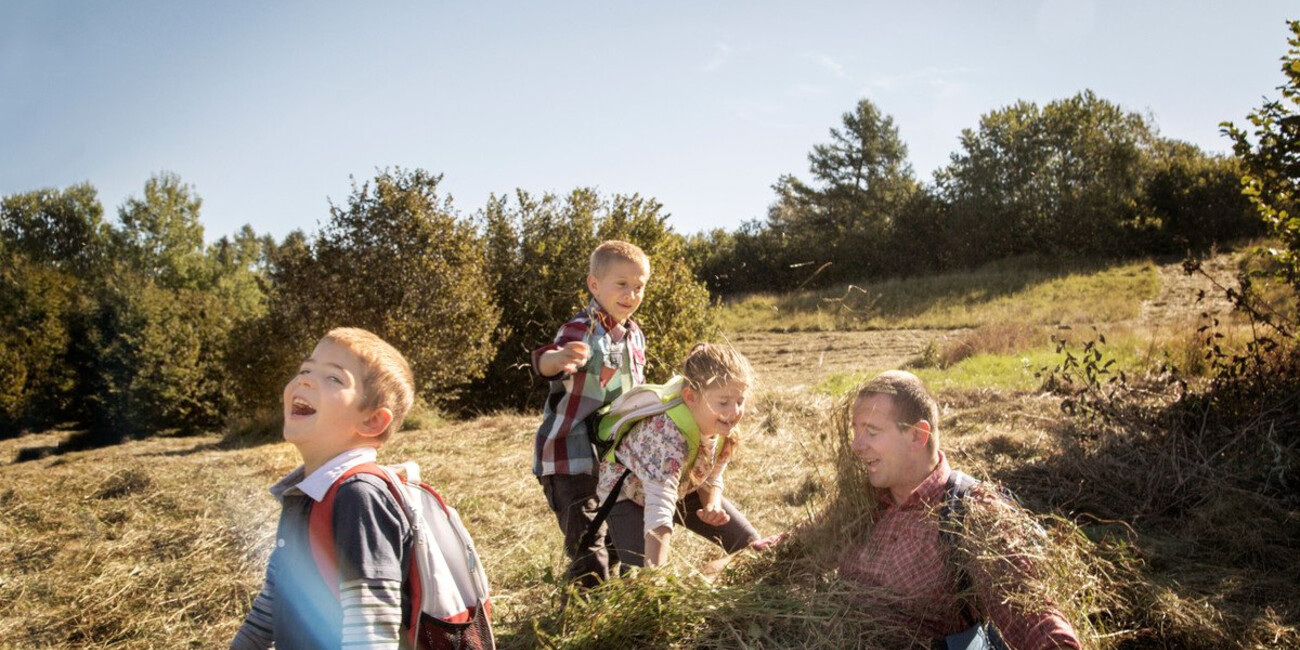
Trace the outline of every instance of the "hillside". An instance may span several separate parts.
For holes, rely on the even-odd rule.
[[[293,448],[283,443],[247,447],[229,446],[218,435],[140,440],[104,449],[56,453],[65,431],[0,440],[0,603],[0,648],[58,647],[109,648],[224,647],[258,589],[273,536],[276,505],[265,489],[297,463]],[[728,338],[753,361],[762,381],[747,420],[745,445],[728,474],[728,494],[764,534],[782,531],[820,511],[835,484],[834,408],[844,389],[860,376],[917,361],[988,329],[974,308],[975,319],[948,327],[790,332],[732,331]],[[580,630],[556,618],[561,596],[556,577],[563,570],[559,535],[529,467],[536,413],[503,413],[462,421],[438,421],[423,429],[402,433],[382,457],[417,460],[424,474],[461,513],[478,543],[493,583],[499,641],[502,648],[584,647]],[[1197,555],[1199,566],[1145,566],[1107,579],[1142,583],[1124,591],[1165,600],[1156,604],[1124,603],[1108,615],[1119,622],[1144,621],[1141,629],[1118,628],[1104,616],[1083,627],[1095,647],[1178,647],[1197,634],[1206,640],[1234,638],[1241,648],[1300,644],[1300,615],[1284,589],[1275,595],[1241,589],[1238,580],[1264,580],[1261,573],[1220,566]],[[1071,444],[1064,439],[1059,397],[1036,389],[988,389],[967,381],[942,388],[949,455],[955,463],[1004,480],[1034,508],[1072,520],[1067,486],[1044,483],[1043,473],[1059,467]],[[1121,317],[1078,325],[1033,323],[1028,349],[1050,345],[1034,337],[1050,332],[1116,331],[1149,349],[1179,339],[1204,307],[1193,300],[1201,286],[1169,264],[1149,264],[1134,273],[1156,279],[1141,295],[1129,295]],[[1178,538],[1155,540],[1130,527],[1133,557],[1179,562]],[[718,552],[682,534],[671,571],[688,575],[686,565],[720,558]],[[921,369],[928,380],[959,373],[962,363]],[[729,576],[757,570],[755,558],[732,559]],[[1225,254],[1211,268],[1222,275],[1236,263]],[[1125,360],[1136,368],[1151,361],[1151,354]],[[1142,619],[1128,610],[1142,606],[1152,610]],[[1150,622],[1172,615],[1165,630]],[[988,301],[1015,300],[1015,291]],[[1018,358],[1028,351],[1012,350],[1001,355]],[[964,363],[989,363],[977,354]]]

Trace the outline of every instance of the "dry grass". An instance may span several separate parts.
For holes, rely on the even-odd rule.
[[[895,648],[929,644],[892,618],[887,595],[841,579],[834,569],[842,549],[869,534],[875,500],[864,473],[847,448],[848,430],[843,403],[826,410],[814,423],[829,435],[814,443],[825,451],[826,468],[832,475],[818,499],[820,506],[798,521],[789,540],[766,554],[740,556],[719,576],[711,580],[698,573],[652,571],[609,583],[585,598],[575,599],[557,622],[554,633],[542,637],[543,646],[558,648],[636,647],[706,648]],[[1125,595],[1113,587],[1136,576],[1123,550],[1098,548],[1076,525],[1059,517],[1030,517],[1026,512],[998,511],[998,528],[1018,527],[1024,531],[1013,534],[1040,540],[1035,553],[1040,574],[1014,591],[1025,607],[1037,607],[1046,599],[1056,602],[1076,626],[1088,647],[1113,648],[1118,635],[1108,627],[1108,613],[1126,608]],[[962,545],[989,565],[1001,562],[983,536],[972,534]],[[984,448],[985,442],[966,430],[952,453],[962,457],[969,448]]]
[[[0,618],[0,639],[4,647],[207,647],[233,633],[248,593],[255,589],[263,556],[254,549],[267,548],[274,529],[273,510],[263,492],[278,470],[272,461],[290,462],[286,454],[228,453],[204,449],[216,439],[194,440],[159,439],[112,448],[79,452],[3,467],[4,490],[0,495],[0,599],[7,604]],[[11,459],[17,446],[46,441],[58,433],[5,441],[3,451]]]
[[[1046,327],[1015,321],[1001,321],[983,325],[954,341],[949,342],[937,353],[936,364],[941,368],[948,368],[976,354],[986,354],[1005,355],[1036,347],[1041,347],[1049,341],[1051,335]]]
[[[52,447],[66,434],[50,433],[0,441],[0,472],[7,489],[0,493],[0,599],[13,605],[0,614],[0,647],[218,647],[229,640],[259,587],[274,532],[277,505],[265,489],[298,462],[293,448],[283,443],[256,446],[245,437],[154,438],[102,449],[47,456],[24,462],[11,462],[23,448]],[[539,642],[533,625],[556,617],[561,590],[555,577],[564,571],[560,535],[530,469],[536,415],[506,413],[401,433],[382,456],[390,460],[415,459],[427,477],[461,512],[483,554],[493,585],[496,623],[502,648],[529,648]],[[760,397],[745,445],[732,465],[729,494],[762,532],[777,532],[816,509],[828,479],[820,447],[806,439],[824,406],[815,400],[796,402]],[[725,557],[718,549],[684,532],[675,542],[675,567],[703,566]]]
[[[1155,297],[1161,285],[1155,265],[1150,261],[1122,264],[1098,269],[1090,266],[1056,268],[1042,261],[1032,265],[997,263],[969,272],[835,287],[824,290],[780,295],[758,294],[729,298],[722,306],[719,317],[723,330],[734,332],[769,331],[825,331],[900,328],[956,329],[1005,322],[1020,322],[1041,325],[1109,323],[1137,317],[1139,301]]]
[[[861,589],[841,582],[830,568],[846,541],[865,533],[871,493],[841,445],[846,436],[832,397],[765,392],[757,397],[744,449],[729,472],[728,492],[764,534],[804,524],[794,538],[775,552],[729,558],[685,532],[677,537],[672,566],[612,583],[562,609],[564,591],[555,578],[563,572],[559,533],[529,471],[534,414],[502,414],[403,433],[384,454],[391,460],[413,458],[466,519],[485,558],[493,582],[497,630],[502,648],[691,647],[897,648],[901,631],[873,617]],[[265,488],[297,462],[293,449],[283,444],[233,448],[209,438],[159,438],[0,466],[6,488],[0,497],[0,599],[11,604],[0,617],[0,647],[156,648],[221,646],[230,638],[259,586],[277,511]],[[1134,494],[1142,489],[1116,481],[1115,471],[1136,481],[1143,475],[1122,464],[1137,461],[1114,450],[1063,447],[1055,399],[994,391],[945,392],[945,443],[955,464],[1007,483],[1023,497],[1051,533],[1045,582],[1092,647],[1266,647],[1269,636],[1297,643],[1296,611],[1265,592],[1288,593],[1285,576],[1229,570],[1206,549],[1180,549],[1231,519],[1240,506],[1204,511],[1172,528],[1132,534],[1132,526],[1065,517],[1070,511],[1106,512],[1080,494],[1102,502],[1130,497],[1110,496],[1097,483]],[[1226,551],[1234,556],[1262,552],[1270,563],[1287,553],[1269,546],[1267,529],[1248,534],[1232,529],[1240,539]],[[53,443],[58,433],[0,441],[0,456],[13,459],[20,448]],[[1253,506],[1251,521],[1286,521],[1286,514],[1265,498]]]
[[[1269,410],[1235,423],[1187,426],[1186,418],[1135,419],[1132,427],[1063,420],[1058,396],[990,387],[958,384],[942,390],[944,446],[955,466],[1008,485],[1025,501],[1048,533],[1040,580],[1093,648],[1300,648],[1300,587],[1296,583],[1300,517],[1280,486],[1294,485],[1297,450],[1292,433],[1300,424]],[[843,544],[866,533],[872,494],[844,449],[845,430],[837,400],[851,385],[828,393],[768,385],[752,401],[744,446],[728,473],[728,494],[764,535],[797,527],[799,532],[773,552],[726,558],[714,547],[681,530],[670,567],[615,581],[563,607],[561,537],[529,468],[537,413],[502,413],[459,422],[428,413],[382,452],[385,460],[413,459],[462,516],[478,542],[493,584],[497,635],[502,648],[705,647],[896,648],[904,635],[862,606],[872,595],[842,582],[831,568]],[[258,432],[274,427],[274,414],[235,427],[227,437],[155,438],[107,448],[47,455],[68,433],[46,433],[0,441],[0,648],[118,648],[225,647],[260,587],[278,510],[265,488],[298,463],[295,451],[283,443],[257,445]],[[1182,325],[1156,333],[1134,324],[1116,336],[1135,358],[1189,360],[1195,349]],[[1038,336],[1035,326],[989,326],[962,339],[977,355],[938,372],[935,379],[997,349],[1011,356]],[[1146,406],[1169,406],[1170,398],[1152,385]]]

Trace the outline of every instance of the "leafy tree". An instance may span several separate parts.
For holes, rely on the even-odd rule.
[[[1280,247],[1269,251],[1279,264],[1281,276],[1300,293],[1300,214],[1297,210],[1297,202],[1300,198],[1300,20],[1288,22],[1292,34],[1288,39],[1289,49],[1281,60],[1285,83],[1278,87],[1282,98],[1267,101],[1247,117],[1253,131],[1249,132],[1229,122],[1222,124],[1224,134],[1233,140],[1234,151],[1241,160],[1245,171],[1243,178],[1244,191],[1273,235],[1280,241]]]
[[[744,285],[744,281],[735,265],[738,261],[737,250],[737,235],[720,228],[704,233],[695,233],[686,238],[684,256],[689,266],[696,270],[697,278],[704,282],[711,294],[716,296],[734,292],[736,287]]]
[[[887,246],[891,259],[907,261],[893,266],[891,270],[902,276],[948,271],[961,267],[961,261],[957,256],[962,248],[963,233],[956,232],[950,226],[948,205],[929,187],[915,193],[897,216]]]
[[[354,187],[345,206],[331,206],[331,219],[310,246],[301,234],[292,235],[270,255],[268,311],[264,321],[249,331],[268,337],[260,347],[277,366],[248,368],[262,372],[249,381],[258,386],[282,384],[292,367],[330,327],[357,326],[376,332],[404,353],[416,375],[418,395],[431,402],[448,403],[468,382],[480,377],[494,350],[492,338],[501,312],[493,302],[483,243],[471,222],[457,218],[450,201],[437,193],[441,177],[422,170],[382,170],[373,180]],[[247,395],[249,407],[278,400],[279,390],[262,395]]]
[[[476,407],[513,406],[520,407],[539,404],[545,386],[531,378],[530,351],[552,340],[559,326],[588,304],[590,297],[585,287],[590,252],[604,239],[623,239],[640,245],[651,259],[652,273],[644,300],[635,318],[645,326],[648,340],[648,368],[652,380],[667,378],[692,343],[712,335],[712,324],[707,291],[686,259],[685,239],[670,230],[659,202],[633,195],[603,199],[592,189],[580,188],[561,198],[550,193],[539,197],[517,190],[514,205],[504,197],[491,199],[481,218],[493,278],[494,298],[503,311],[497,334],[497,354],[473,394]]]
[[[810,171],[825,193],[843,193],[851,202],[859,204],[861,216],[883,211],[911,195],[916,188],[912,170],[907,160],[907,148],[900,138],[892,117],[882,114],[869,99],[859,101],[854,111],[842,115],[843,130],[831,128],[831,143],[816,145],[809,155]]]
[[[102,274],[109,228],[102,221],[103,210],[94,187],[85,183],[62,189],[45,189],[6,196],[0,204],[0,387],[0,420],[11,426],[47,426],[68,417],[76,407],[78,364],[73,352],[77,339],[77,323],[91,305],[90,290],[96,276]]]
[[[777,232],[788,244],[784,246],[783,265],[787,267],[807,263],[819,271],[826,262],[832,263],[820,276],[824,281],[852,279],[885,271],[887,257],[882,244],[898,213],[918,188],[907,159],[907,150],[891,117],[880,112],[870,100],[862,98],[852,112],[842,114],[842,128],[832,128],[830,143],[816,145],[808,156],[813,183],[807,184],[790,175],[782,176],[774,186],[778,197],[769,210],[767,228]],[[809,273],[797,273],[805,279]]]
[[[315,286],[313,279],[316,267],[309,238],[300,229],[290,232],[279,245],[272,241],[264,250],[263,268],[256,276],[263,293],[264,304],[261,310],[241,322],[231,334],[226,368],[232,379],[238,412],[249,413],[278,405],[281,390],[295,367],[307,354],[317,338],[325,332],[322,328],[326,318],[318,309],[320,300],[315,294],[301,294],[296,291],[311,291]]]
[[[142,197],[129,197],[119,211],[120,229],[115,232],[115,257],[132,269],[168,288],[199,287],[205,279],[205,261],[203,253],[203,228],[199,219],[201,200],[190,186],[182,183],[176,173],[164,172],[147,179]]]
[[[169,289],[140,274],[128,270],[114,277],[102,295],[91,336],[95,359],[94,374],[83,387],[84,396],[94,407],[90,411],[92,427],[104,443],[166,430],[195,433],[218,427],[229,414],[234,400],[224,361],[228,339],[238,314],[213,293],[195,289]]]
[[[254,319],[262,315],[266,310],[265,281],[264,275],[269,263],[269,257],[276,244],[270,235],[257,235],[250,225],[245,225],[233,237],[224,236],[209,246],[206,252],[211,279],[210,286],[214,292],[244,316],[244,320]]]
[[[950,165],[936,177],[941,195],[950,205],[950,226],[966,236],[959,257],[970,265],[1019,254],[1091,254],[1120,252],[1128,240],[1123,233],[1139,219],[1138,202],[1145,152],[1155,137],[1146,119],[1086,91],[1070,98],[1052,102],[1041,109],[1032,102],[1023,102],[983,115],[977,130],[965,129],[960,138],[961,151],[952,154]]]
[[[83,276],[91,273],[94,266],[103,260],[108,229],[103,220],[103,208],[98,199],[96,189],[87,182],[60,190],[50,188],[7,196],[0,205],[0,239],[9,250],[21,254],[34,263],[45,264]]]
[[[88,407],[84,413],[102,443],[169,429],[187,433],[208,430],[221,424],[235,405],[234,388],[226,361],[232,331],[261,305],[251,263],[261,240],[247,227],[232,241],[223,237],[210,251],[204,249],[200,214],[201,198],[175,174],[162,173],[147,180],[142,196],[128,198],[119,210],[120,228],[112,231],[113,262],[92,288],[95,304],[74,347],[83,364],[81,386]]]
[[[51,265],[34,262],[21,252],[4,250],[0,254],[0,325],[0,422],[8,428],[17,425],[39,426],[52,424],[64,415],[74,395],[75,375],[66,358],[71,339],[68,324],[71,312],[75,308],[79,283],[75,276]]]
[[[1146,238],[1145,251],[1157,253],[1205,253],[1212,245],[1263,234],[1263,225],[1242,193],[1240,166],[1237,159],[1208,155],[1193,145],[1173,140],[1159,140],[1151,150],[1148,164],[1143,176],[1141,198]]]

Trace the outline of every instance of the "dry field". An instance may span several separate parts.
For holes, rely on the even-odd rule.
[[[146,439],[104,449],[51,453],[69,433],[51,432],[0,440],[0,604],[0,648],[224,648],[258,589],[273,536],[276,505],[265,489],[297,463],[293,448],[283,443],[244,447],[223,444],[219,436]],[[559,534],[530,469],[535,413],[504,413],[463,421],[441,421],[425,429],[404,432],[380,455],[384,460],[417,460],[428,480],[459,510],[478,543],[492,579],[499,644],[504,648],[530,648],[555,639],[561,592],[556,576],[563,571]],[[834,400],[812,389],[833,372],[867,372],[903,364],[931,342],[960,335],[960,331],[888,330],[867,332],[747,333],[730,338],[753,361],[763,381],[748,415],[745,446],[728,473],[728,494],[764,534],[788,529],[818,513],[834,483]],[[996,477],[1063,453],[1054,433],[1060,420],[1058,399],[1044,394],[966,390],[944,394],[948,432],[945,442],[954,464]],[[1179,322],[1202,307],[1191,302],[1196,288],[1164,268],[1167,290],[1142,313],[1156,326]],[[681,575],[712,574],[749,558],[728,559],[685,533],[677,536],[672,571]],[[1113,648],[1125,631],[1090,629],[1090,645]],[[1214,603],[1169,592],[1164,607],[1212,607]],[[1296,629],[1276,621],[1280,644],[1297,642]]]

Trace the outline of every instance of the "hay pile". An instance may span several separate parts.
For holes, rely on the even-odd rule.
[[[261,496],[272,470],[256,460],[211,452],[215,438],[198,439],[158,439],[4,466],[0,501],[0,601],[6,604],[0,617],[0,645],[13,648],[64,647],[212,647],[217,639],[229,640],[246,606],[246,594],[257,590],[263,558],[249,550],[266,548],[274,532],[274,512]],[[3,450],[12,459],[15,445],[32,443],[31,436],[6,442]]]
[[[698,572],[669,568],[618,579],[584,595],[569,593],[563,613],[545,623],[554,631],[540,634],[541,646],[557,648],[647,647],[656,648],[895,648],[927,645],[930,639],[920,639],[888,617],[887,597],[840,578],[834,570],[842,550],[869,534],[876,496],[859,464],[848,449],[849,433],[846,404],[840,404],[823,424],[835,432],[822,440],[830,447],[834,480],[823,508],[794,528],[785,542],[766,553],[739,555],[722,574],[711,578]],[[1103,552],[1074,525],[1058,517],[1033,517],[1023,512],[1002,515],[997,526],[1022,526],[1041,539],[1035,564],[1042,571],[1018,593],[1024,606],[1035,607],[1045,598],[1056,602],[1090,647],[1113,647],[1119,635],[1106,626],[1116,612],[1128,606],[1114,586],[1135,577],[1122,552]],[[972,534],[961,544],[973,554],[991,553],[989,544]]]
[[[1173,410],[1130,427],[1060,418],[1056,397],[979,391],[945,393],[945,446],[955,466],[1006,484],[1024,500],[1046,532],[1034,593],[1049,593],[1091,648],[1300,647],[1299,523],[1293,498],[1277,487],[1296,450],[1279,425],[1300,426],[1293,402],[1237,421],[1190,428]],[[874,504],[863,473],[847,450],[846,408],[821,395],[773,391],[758,394],[745,443],[728,474],[728,494],[763,534],[795,529],[787,542],[766,553],[723,558],[717,548],[688,534],[677,535],[670,567],[616,580],[581,597],[565,592],[560,536],[529,469],[535,414],[501,414],[404,433],[384,453],[389,460],[414,459],[464,518],[490,571],[499,644],[503,648],[898,648],[911,639],[863,605],[877,597],[841,580],[833,570],[842,547],[866,533]],[[289,445],[227,446],[212,437],[160,438],[0,465],[0,648],[65,647],[104,648],[224,647],[260,586],[278,511],[265,489],[298,462]],[[23,449],[60,440],[59,433],[0,440],[0,460],[19,458]]]

